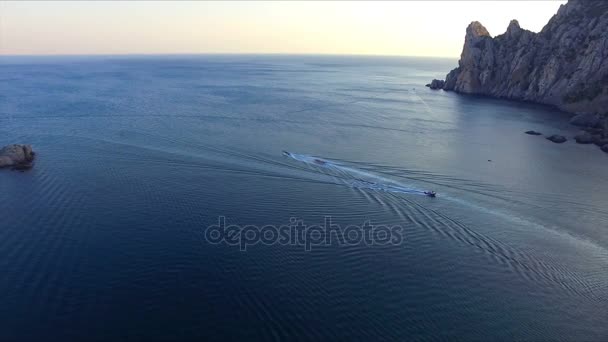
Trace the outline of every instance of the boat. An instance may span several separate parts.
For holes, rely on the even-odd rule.
[[[432,191],[424,191],[424,194],[430,197],[434,197],[432,198],[436,197],[436,192]]]

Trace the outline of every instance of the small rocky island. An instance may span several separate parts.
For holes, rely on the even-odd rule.
[[[607,152],[608,130],[608,1],[569,0],[567,4],[561,5],[558,11],[538,34],[521,28],[516,20],[512,20],[504,34],[493,37],[480,22],[472,22],[466,29],[465,41],[458,67],[448,73],[445,80],[433,80],[427,87],[461,93],[485,95],[494,97],[526,101],[551,105],[565,111],[577,114],[571,122],[585,130],[575,140],[580,143],[594,143]]]
[[[30,145],[12,144],[13,145],[8,145],[0,149],[0,168],[10,167],[15,170],[19,170],[21,171],[26,170],[32,168],[35,154]]]

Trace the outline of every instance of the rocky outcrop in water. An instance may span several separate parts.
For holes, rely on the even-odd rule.
[[[530,101],[553,105],[570,112],[584,112],[604,114],[608,109],[608,1],[570,0],[566,5],[562,5],[557,13],[538,34],[521,28],[516,20],[511,21],[505,33],[493,38],[480,22],[472,22],[466,30],[465,42],[458,67],[447,75],[443,89],[459,92]]]
[[[574,116],[570,121],[570,124],[577,126],[589,128],[600,128],[602,125],[602,118],[599,114],[591,113],[585,113]]]
[[[442,80],[433,79],[431,83],[430,84],[426,84],[426,87],[428,87],[431,89],[435,90],[444,88],[445,82],[446,81]]]
[[[594,135],[593,137],[592,135],[593,143],[596,145],[600,147],[602,147],[606,145],[608,145],[608,136],[598,135]]]
[[[35,153],[32,149],[31,145],[11,144],[13,145],[8,145],[0,149],[0,168],[7,167],[11,167],[18,170],[24,170],[28,169],[32,167]]]
[[[546,138],[546,139],[551,141],[555,143],[563,143],[567,141],[567,138],[563,136],[559,135],[552,135]]]
[[[463,93],[486,95],[494,97],[536,102],[555,106],[565,111],[586,114],[574,118],[572,123],[585,127],[599,128],[602,132],[608,132],[608,1],[571,0],[566,4],[561,6],[541,32],[535,33],[521,28],[516,20],[511,21],[504,34],[493,37],[480,22],[472,22],[466,29],[465,41],[458,67],[448,73],[442,89]]]
[[[592,144],[593,142],[593,136],[587,132],[583,132],[583,133],[576,135],[574,138],[576,142],[576,143],[583,144]]]

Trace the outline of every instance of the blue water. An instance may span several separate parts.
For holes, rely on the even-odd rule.
[[[568,125],[569,115],[547,107],[429,90],[424,84],[456,66],[456,60],[376,57],[318,56],[210,55],[204,56],[8,57],[0,58],[0,144],[31,143],[38,155],[34,169],[25,173],[0,170],[0,340],[97,339],[224,339],[423,340],[446,339],[479,340],[608,340],[608,156],[592,145],[558,144],[522,133],[529,129],[572,136],[577,131]],[[298,245],[258,244],[241,251],[238,246],[206,241],[204,231],[223,215],[227,223],[242,225],[286,225],[293,217],[310,224],[322,224],[327,216],[342,227],[366,222],[403,227],[403,241],[393,245],[318,245],[308,251]],[[438,191],[437,199],[419,194],[424,190]],[[301,160],[285,157],[283,150],[295,152]]]

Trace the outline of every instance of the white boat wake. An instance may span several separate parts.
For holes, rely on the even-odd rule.
[[[348,185],[356,188],[395,193],[400,193],[420,195],[434,197],[435,193],[431,191],[427,191],[408,187],[393,180],[340,164],[326,159],[303,154],[299,154],[283,151],[283,155],[297,161],[321,168],[327,169],[333,172],[338,177],[347,182]]]

